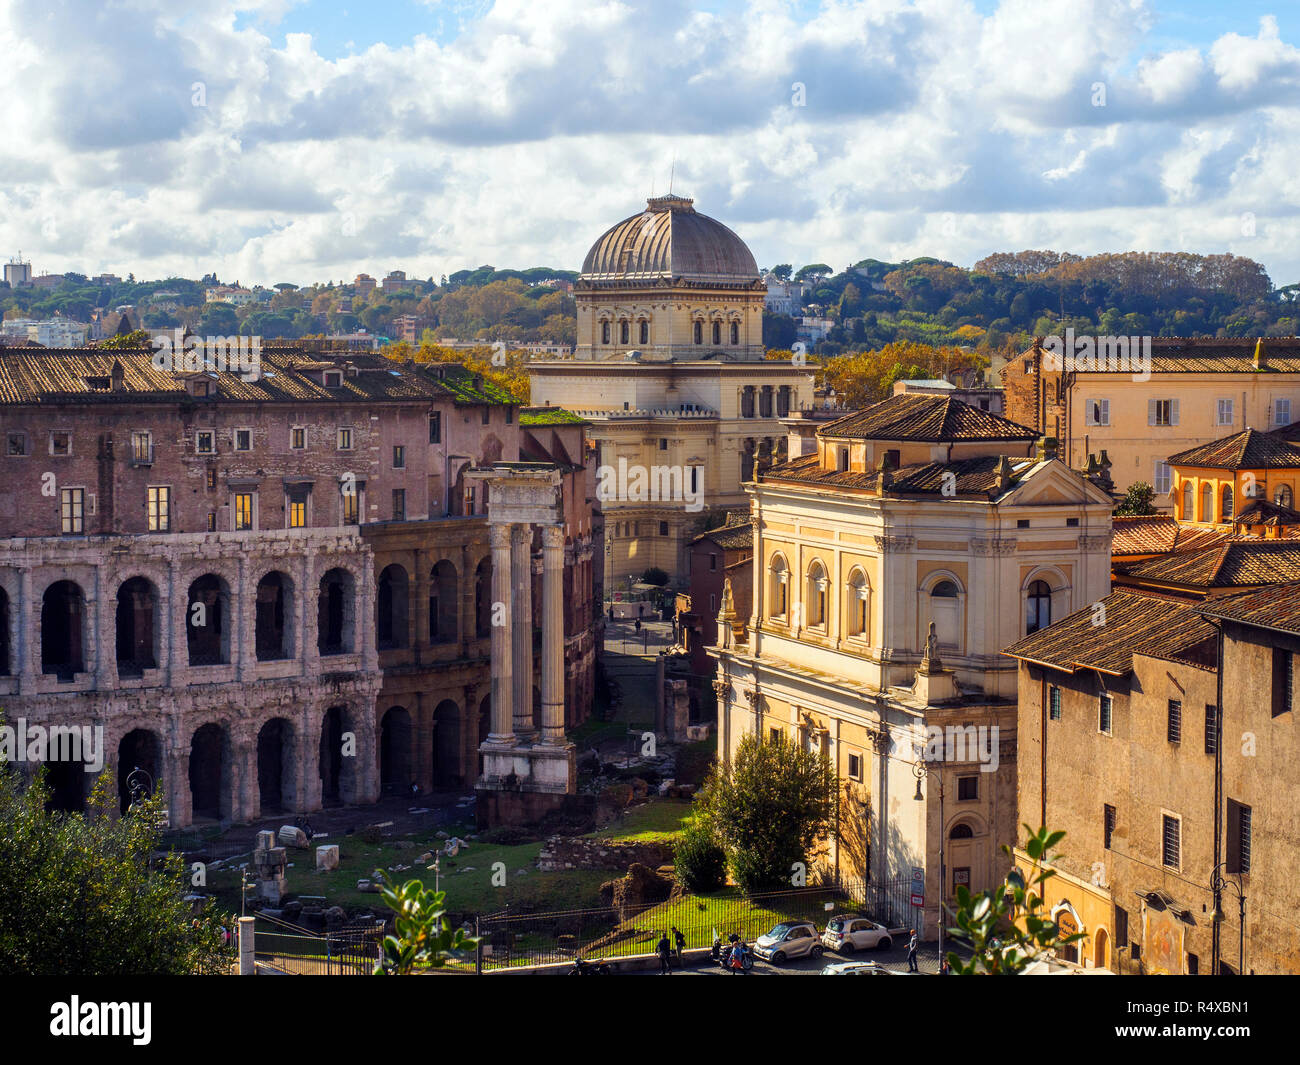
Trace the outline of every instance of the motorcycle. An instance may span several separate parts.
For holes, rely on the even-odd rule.
[[[730,970],[733,951],[737,950],[741,951],[740,958],[742,971],[748,971],[752,969],[754,962],[753,951],[743,943],[738,935],[733,933],[728,939],[728,945],[723,946],[720,938],[715,939],[712,950],[712,957],[725,969]]]
[[[607,975],[611,972],[609,967],[603,960],[589,961],[574,957],[574,967],[568,975]]]

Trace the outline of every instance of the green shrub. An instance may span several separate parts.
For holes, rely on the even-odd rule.
[[[675,845],[674,867],[677,880],[689,891],[695,894],[707,894],[718,890],[725,885],[726,857],[722,848],[708,831],[691,822],[686,828]]]
[[[663,569],[656,567],[649,567],[643,574],[641,579],[643,583],[662,587],[668,583],[669,577],[667,573]]]

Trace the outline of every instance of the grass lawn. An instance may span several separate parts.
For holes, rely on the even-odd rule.
[[[657,798],[626,810],[621,818],[610,826],[589,834],[589,838],[595,838],[636,842],[669,842],[682,831],[684,820],[692,813],[692,804],[689,800]]]

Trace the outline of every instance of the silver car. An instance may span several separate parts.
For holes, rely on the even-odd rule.
[[[779,923],[755,942],[754,953],[760,958],[778,966],[787,960],[808,956],[819,958],[825,950],[814,923],[807,921],[787,921]]]
[[[821,939],[823,945],[829,950],[850,954],[857,950],[883,949],[888,950],[892,945],[892,937],[886,927],[863,916],[852,914],[841,914],[830,918]]]

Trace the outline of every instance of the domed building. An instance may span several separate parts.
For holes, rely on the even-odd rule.
[[[762,314],[766,289],[753,256],[740,237],[723,224],[696,211],[690,198],[671,195],[648,199],[645,211],[625,219],[606,231],[588,251],[575,291],[578,326],[577,358],[599,360],[623,357],[630,353],[641,361],[692,360],[758,361],[762,359]]]
[[[599,450],[595,490],[605,517],[606,588],[623,588],[650,567],[661,568],[682,586],[689,572],[689,546],[705,513],[750,506],[743,485],[783,453],[785,434],[779,420],[812,403],[813,377],[804,367],[763,359],[762,318],[766,289],[753,256],[741,238],[722,223],[696,211],[691,199],[672,195],[648,199],[646,209],[613,225],[591,245],[575,288],[578,344],[573,358],[534,360],[529,366],[533,405],[570,409],[590,423],[589,438]]]

